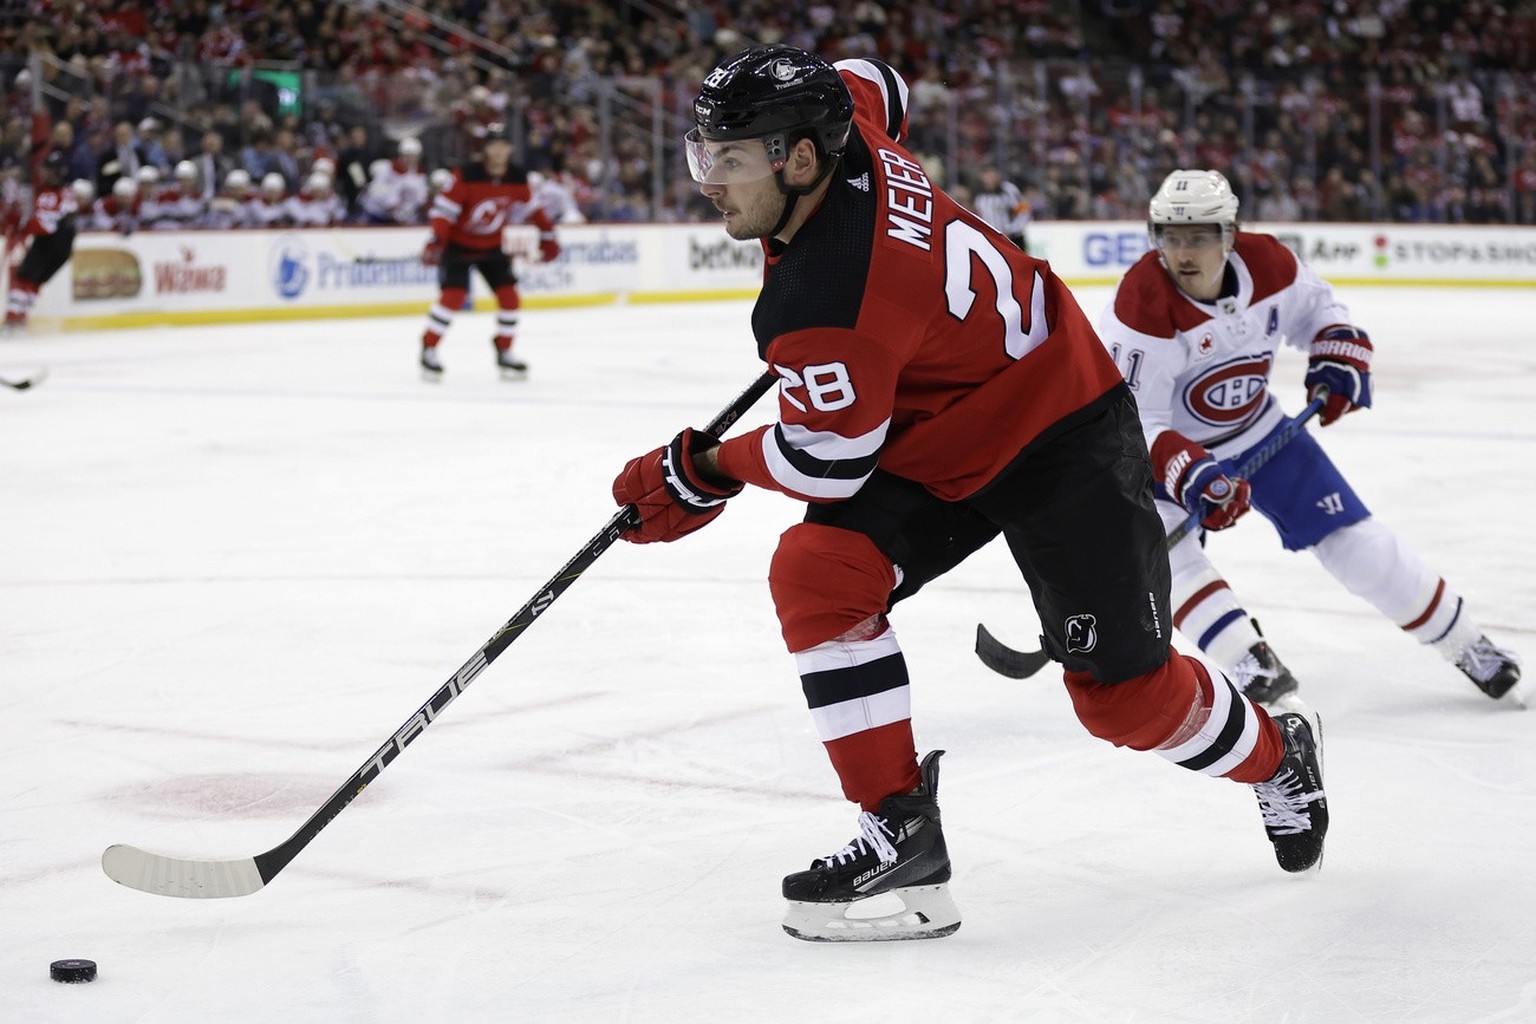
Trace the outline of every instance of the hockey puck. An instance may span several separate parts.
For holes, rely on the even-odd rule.
[[[94,961],[87,959],[62,959],[50,963],[50,976],[54,981],[64,983],[78,983],[94,981],[97,976],[97,966]]]

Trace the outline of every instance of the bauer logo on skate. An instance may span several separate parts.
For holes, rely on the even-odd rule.
[[[1184,405],[1201,422],[1218,427],[1235,427],[1248,421],[1261,410],[1272,357],[1266,356],[1243,356],[1212,367],[1189,384],[1184,393]]]

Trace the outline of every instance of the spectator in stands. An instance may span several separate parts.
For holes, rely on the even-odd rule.
[[[199,153],[192,160],[196,168],[204,201],[210,201],[218,193],[220,186],[233,166],[231,161],[224,151],[224,136],[218,131],[211,128],[202,133]]]
[[[1286,181],[1282,179],[1275,182],[1255,203],[1255,219],[1261,223],[1294,222],[1302,219],[1302,210],[1300,204],[1292,193]]]
[[[369,167],[378,154],[370,139],[368,128],[362,124],[355,124],[348,130],[346,144],[337,156],[339,193],[349,208],[356,209],[358,198],[369,183]]]
[[[138,123],[138,140],[146,161],[156,167],[164,175],[170,171],[172,163],[161,136],[161,126],[158,120],[152,117],[145,117]],[[151,81],[156,81],[152,76],[145,76]]]
[[[251,177],[253,181],[263,180],[268,173],[277,173],[282,178],[281,170],[277,169],[270,131],[262,126],[251,131],[249,144],[240,151],[239,164]]]
[[[114,126],[112,147],[101,155],[96,177],[97,194],[102,195],[109,193],[118,178],[123,177],[136,181],[139,170],[145,166],[153,166],[143,148],[138,142],[133,125],[126,121],[120,121]]]
[[[279,127],[274,134],[268,167],[268,171],[276,171],[283,176],[286,187],[291,191],[297,188],[302,178],[301,169],[301,155],[298,150],[298,141],[293,131],[286,127]]]

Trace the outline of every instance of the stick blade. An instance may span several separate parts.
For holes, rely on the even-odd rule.
[[[44,367],[29,377],[15,380],[0,378],[0,383],[17,391],[24,391],[40,384],[47,378],[48,370]]]
[[[180,859],[153,854],[133,846],[118,844],[107,848],[102,855],[102,869],[108,877],[122,885],[156,895],[193,899],[238,897],[252,894],[266,885],[253,858],[219,861]]]
[[[1023,652],[1012,649],[998,641],[983,624],[978,624],[977,629],[975,652],[980,660],[991,670],[1008,678],[1021,679],[1030,677],[1040,671],[1052,659],[1043,651]]]

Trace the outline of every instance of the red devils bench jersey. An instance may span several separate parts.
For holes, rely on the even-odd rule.
[[[503,228],[510,224],[533,223],[542,231],[554,231],[554,225],[546,212],[533,199],[525,170],[515,164],[509,165],[506,175],[491,177],[482,163],[471,163],[455,170],[452,181],[435,199],[430,211],[430,223],[434,237],[456,247],[472,250],[497,251],[501,249]]]
[[[812,502],[852,497],[876,467],[920,483],[942,499],[957,500],[977,492],[1049,426],[1087,405],[1120,382],[1120,375],[1075,301],[1045,262],[1030,257],[938,189],[900,141],[906,134],[907,87],[892,69],[877,60],[855,60],[836,64],[855,99],[854,129],[824,201],[779,255],[768,254],[764,285],[751,318],[760,353],[780,378],[778,422],[724,442],[718,459],[723,473]]]

